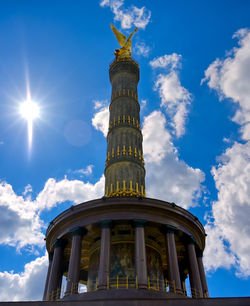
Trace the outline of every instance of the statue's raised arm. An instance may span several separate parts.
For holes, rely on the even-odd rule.
[[[121,59],[131,58],[131,39],[134,34],[138,31],[138,28],[134,28],[136,29],[130,34],[128,38],[117,30],[114,26],[115,25],[111,24],[111,28],[117,39],[121,47],[120,49],[116,49],[115,52],[116,57],[118,60]]]

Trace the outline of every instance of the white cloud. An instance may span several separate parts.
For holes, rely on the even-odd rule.
[[[161,106],[164,106],[168,115],[170,116],[171,120],[171,124],[175,131],[177,138],[184,134],[185,130],[185,122],[187,117],[188,111],[187,107],[189,103],[190,105],[191,96],[187,89],[185,89],[181,84],[177,72],[172,72],[166,75],[162,74],[159,75],[155,84],[155,89],[158,89],[161,99]]]
[[[151,67],[154,69],[160,68],[166,70],[166,73],[162,73],[158,74],[154,87],[155,90],[158,90],[161,100],[161,106],[165,108],[167,115],[169,119],[170,125],[173,129],[176,136],[178,137],[182,136],[185,132],[185,124],[188,113],[188,105],[191,103],[192,97],[189,91],[181,85],[180,78],[179,80],[178,70],[181,66],[181,55],[174,53],[170,55],[166,55],[153,59],[150,63]]]
[[[210,271],[214,271],[219,268],[224,268],[228,269],[232,267],[235,263],[236,258],[235,257],[230,250],[224,243],[224,238],[218,227],[214,227],[212,224],[210,225],[207,224],[205,227],[206,234],[207,232],[206,247],[204,253],[204,259],[203,259],[206,270]]]
[[[94,109],[97,110],[108,106],[108,100],[95,100],[93,101],[94,105]]]
[[[16,195],[11,185],[5,182],[1,182],[0,187],[0,244],[5,244],[17,247],[19,249],[25,246],[30,245],[36,245],[43,246],[44,244],[43,238],[45,238],[41,232],[44,225],[42,221],[36,213],[36,209],[35,205],[29,198],[25,198],[21,196]]]
[[[84,169],[80,169],[72,171],[72,173],[77,174],[81,175],[79,176],[85,175],[87,176],[92,174],[94,165],[89,165],[85,168]]]
[[[140,56],[147,57],[149,56],[150,48],[151,47],[147,46],[144,42],[136,42],[133,48],[133,53],[135,53],[135,54]]]
[[[231,54],[223,60],[217,59],[211,64],[205,72],[205,77],[202,81],[203,84],[206,80],[209,87],[217,91],[220,96],[220,99],[225,98],[230,98],[231,101],[238,104],[238,108],[233,120],[234,121],[242,126],[242,135],[243,139],[248,140],[250,139],[250,130],[249,126],[250,118],[250,102],[249,104],[250,91],[250,30],[242,29],[235,33],[234,37],[239,39],[239,48],[235,47],[229,54]]]
[[[38,195],[35,202],[39,210],[49,209],[55,206],[59,203],[65,202],[66,201],[70,201],[76,204],[78,204],[91,199],[100,198],[104,193],[104,176],[102,176],[98,182],[94,184],[88,183],[90,182],[85,183],[79,180],[69,180],[65,177],[63,180],[57,181],[53,178],[48,179],[42,191]]]
[[[36,258],[35,260],[25,265],[24,272],[20,273],[20,274],[12,272],[0,272],[0,301],[15,301],[36,300],[40,300],[42,299],[45,282],[47,271],[48,261],[46,256]]]
[[[146,186],[147,196],[155,198],[159,198],[170,202],[174,202],[178,205],[186,208],[197,205],[197,201],[200,197],[202,192],[202,186],[201,184],[204,180],[204,173],[199,169],[192,168],[183,161],[179,159],[177,150],[172,142],[171,136],[169,132],[166,128],[166,119],[162,112],[158,111],[154,111],[144,119],[143,126],[143,134],[144,136],[143,147],[146,165]]]
[[[140,105],[142,111],[146,106],[148,101],[146,100],[148,99],[142,99]]]
[[[25,196],[30,193],[32,192],[32,187],[29,183],[26,187],[25,185],[25,189],[23,193],[21,193]]]
[[[108,132],[108,128],[109,114],[109,108],[107,105],[106,107],[102,107],[100,110],[95,113],[93,118],[92,119],[92,124],[95,128],[96,130],[100,130],[106,138]]]
[[[177,68],[181,68],[181,62],[180,62],[182,57],[181,55],[174,53],[173,54],[161,56],[162,57],[155,58],[151,61],[150,62],[151,67],[155,69],[156,68],[169,68],[171,71]]]
[[[143,128],[142,132],[143,134],[143,150],[145,158],[148,162],[159,163],[163,160],[167,153],[172,153],[175,149],[171,140],[171,136],[169,132],[165,129],[166,121],[165,116],[159,111],[155,111],[146,117],[144,117]]]
[[[208,68],[205,72],[205,77],[202,81],[202,83],[206,81],[209,87],[217,91],[221,100],[227,98],[238,106],[236,113],[232,120],[239,124],[241,133],[244,143],[235,142],[220,156],[218,165],[212,168],[212,172],[218,192],[218,199],[213,203],[212,212],[213,223],[210,223],[211,232],[221,236],[218,238],[225,243],[232,261],[235,263],[238,275],[246,277],[250,275],[250,261],[249,257],[250,249],[250,227],[249,223],[250,205],[250,130],[249,126],[250,118],[250,46],[250,30],[246,29],[241,29],[235,33],[233,37],[239,39],[239,46],[234,48],[227,54],[225,59],[216,59]],[[209,262],[209,258],[204,258],[208,268],[216,269],[220,265]],[[218,257],[218,261],[223,267],[223,262],[225,254],[221,253]],[[211,239],[210,248],[216,248],[216,241],[213,243]],[[228,264],[230,267],[230,259]],[[224,251],[226,249],[224,244]]]
[[[30,197],[22,196],[18,196],[13,190],[12,186],[4,181],[0,185],[0,244],[10,245],[19,249],[24,247],[29,248],[32,246],[44,247],[44,237],[42,230],[46,227],[40,217],[40,213],[46,209],[50,209],[63,202],[68,201],[78,204],[88,200],[101,197],[104,193],[104,176],[102,176],[98,182],[94,184],[84,182],[79,180],[69,180],[65,177],[63,180],[57,181],[53,178],[48,179],[42,191],[41,191],[33,202]]]
[[[147,10],[143,5],[142,9],[135,6],[131,6],[128,8],[123,8],[124,0],[102,0],[99,4],[103,7],[108,6],[114,14],[114,20],[116,21],[120,21],[121,23],[121,27],[124,29],[130,29],[133,25],[139,28],[145,29],[145,28],[149,22],[151,17],[151,11]]]
[[[249,222],[250,208],[250,142],[242,144],[236,142],[232,147],[227,149],[225,153],[221,157],[221,162],[217,167],[213,167],[212,172],[218,192],[218,200],[213,203],[212,212],[214,220],[214,225],[217,231],[219,231],[224,240],[230,245],[230,251],[235,254],[238,273],[244,276],[250,275],[250,262],[249,258],[250,246],[250,224]]]

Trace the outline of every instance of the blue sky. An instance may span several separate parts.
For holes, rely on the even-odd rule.
[[[241,0],[235,1],[131,1],[127,0],[79,1],[2,1],[0,6],[0,203],[0,300],[16,300],[41,299],[47,267],[47,260],[43,238],[48,224],[56,215],[72,205],[103,196],[103,176],[106,148],[106,134],[111,87],[108,74],[109,64],[114,58],[113,51],[119,46],[108,24],[112,23],[125,34],[130,34],[136,25],[139,29],[133,38],[133,57],[139,62],[141,77],[138,89],[144,138],[144,151],[147,174],[147,196],[153,197],[176,203],[197,215],[205,227],[208,235],[204,262],[211,296],[250,296],[250,227],[248,217],[250,213],[250,33],[250,2]],[[28,147],[27,122],[20,114],[19,106],[27,98],[27,87],[40,109],[40,116],[33,121],[33,133],[32,146]]]

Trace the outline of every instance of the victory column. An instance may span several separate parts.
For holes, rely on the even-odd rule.
[[[109,73],[112,90],[110,105],[109,129],[107,137],[107,151],[105,167],[105,189],[103,198],[86,202],[73,206],[56,217],[49,225],[46,235],[46,245],[49,256],[49,264],[44,293],[44,300],[80,300],[84,306],[99,302],[103,305],[108,305],[113,298],[122,306],[129,300],[132,305],[139,305],[136,301],[141,300],[141,305],[163,305],[161,301],[166,301],[171,298],[180,300],[178,305],[185,305],[187,293],[186,286],[187,277],[189,277],[192,298],[208,298],[208,289],[202,259],[202,254],[205,247],[205,231],[198,219],[189,212],[175,204],[155,199],[146,198],[145,175],[140,118],[140,107],[138,97],[137,87],[139,80],[139,66],[131,56],[131,40],[137,28],[127,37],[121,33],[111,24],[112,29],[121,47],[115,50],[115,59],[110,65]],[[67,280],[66,291],[62,291],[62,281],[63,275]],[[85,285],[87,293],[79,293],[79,284]]]

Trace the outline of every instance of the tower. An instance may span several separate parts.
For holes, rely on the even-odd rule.
[[[105,194],[102,198],[86,202],[73,206],[56,217],[49,225],[46,235],[46,245],[49,256],[49,265],[44,294],[44,300],[80,300],[85,306],[91,301],[103,301],[103,305],[108,305],[108,301],[114,299],[124,306],[129,301],[140,299],[143,303],[150,300],[153,305],[160,305],[162,300],[179,299],[184,303],[188,294],[186,288],[187,278],[189,278],[191,290],[189,294],[194,298],[208,298],[208,290],[202,260],[202,254],[205,247],[205,231],[198,218],[176,204],[154,199],[146,198],[145,183],[145,173],[139,112],[140,108],[138,100],[137,86],[139,81],[139,66],[131,57],[131,39],[136,30],[127,38],[111,26],[121,46],[115,53],[116,57],[110,66],[109,74],[112,87],[110,109],[109,129],[107,139],[107,151],[105,167]],[[62,276],[66,277],[66,290],[62,290]],[[87,292],[79,293],[80,284],[84,285]]]
[[[105,196],[109,197],[122,196],[145,196],[145,173],[142,143],[142,137],[140,121],[140,106],[138,100],[137,86],[139,79],[139,67],[137,63],[129,57],[121,60],[115,60],[110,66],[109,74],[112,87],[111,101],[109,108],[110,113],[109,122],[109,129],[107,137],[107,156],[105,166]]]

